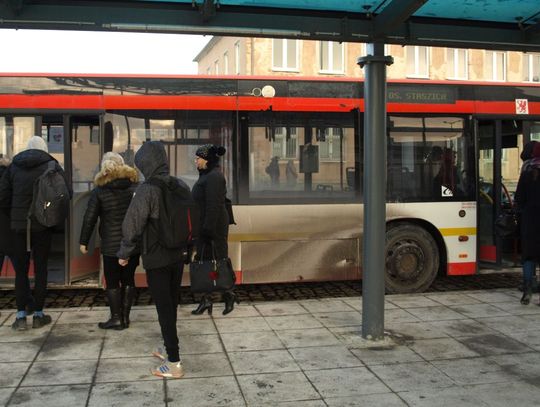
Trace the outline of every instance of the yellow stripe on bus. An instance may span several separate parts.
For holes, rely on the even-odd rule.
[[[443,237],[444,236],[450,236],[469,235],[476,235],[477,233],[477,228],[475,227],[466,227],[464,228],[440,228],[439,230]]]

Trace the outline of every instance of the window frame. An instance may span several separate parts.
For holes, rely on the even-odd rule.
[[[540,82],[540,53],[524,53],[524,64],[523,62],[524,77],[526,73],[527,77],[524,80],[524,82],[532,83],[536,83]],[[533,58],[538,58],[538,71],[535,76],[533,70],[532,71],[533,62]],[[536,80],[533,79],[536,77]],[[527,67],[527,69],[524,68]]]
[[[430,70],[429,72],[430,64],[430,58],[431,54],[430,51],[430,47],[424,46],[406,46],[405,64],[406,68],[406,77],[408,78],[429,79],[430,75]],[[419,53],[421,49],[425,49],[425,59],[426,73],[419,72],[420,62],[420,57]],[[414,72],[410,73],[409,70],[410,67],[408,61],[408,53],[414,51]]]
[[[301,41],[294,39],[287,39],[273,38],[272,41],[272,71],[291,72],[299,72],[300,52],[300,47]],[[289,62],[287,57],[288,53],[288,41],[296,41],[295,66],[293,67],[287,67],[288,62]],[[277,41],[283,41],[282,54],[283,66],[276,66],[274,55],[275,43]]]
[[[486,79],[487,81],[494,82],[507,82],[507,52],[505,51],[485,50],[484,58],[487,60],[491,54],[491,77]],[[496,78],[496,74],[498,66],[497,61],[497,55],[502,54],[503,58],[503,67],[502,65],[503,78],[501,79]]]
[[[447,48],[447,66],[452,66],[452,72],[447,75],[447,79],[454,80],[468,80],[469,75],[468,74],[468,50],[461,48]],[[464,52],[463,60],[465,76],[463,77],[458,76],[456,73],[460,71],[459,69],[460,63],[462,58],[459,58],[459,53]],[[450,60],[450,51],[452,54],[452,60]]]
[[[345,43],[341,42],[329,41],[318,41],[318,63],[319,73],[324,74],[336,74],[341,75],[345,74]],[[334,69],[333,65],[334,61],[333,57],[334,47],[337,45],[341,47],[341,69]],[[328,59],[327,64],[329,68],[324,70],[323,65],[323,52],[322,48],[325,43],[328,44]]]

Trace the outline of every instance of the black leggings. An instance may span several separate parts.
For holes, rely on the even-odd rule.
[[[134,287],[135,285],[134,277],[135,271],[139,263],[139,255],[133,256],[129,258],[129,263],[125,266],[120,266],[117,257],[111,256],[103,255],[103,266],[107,289],[116,289],[122,287],[130,286]]]
[[[160,326],[165,348],[170,362],[176,362],[180,361],[179,350],[179,343],[176,325],[177,319],[177,309],[179,301],[179,292],[183,271],[183,262],[178,262],[165,267],[146,270],[147,276],[148,287],[156,306]]]

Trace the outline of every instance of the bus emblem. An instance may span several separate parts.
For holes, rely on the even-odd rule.
[[[528,103],[528,99],[515,99],[515,104],[516,114],[529,114]]]

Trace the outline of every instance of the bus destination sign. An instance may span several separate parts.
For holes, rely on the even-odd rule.
[[[426,86],[423,85],[419,86],[390,86],[387,92],[387,103],[407,103],[430,104],[454,104],[456,100],[455,89],[451,88],[439,88],[431,86]]]

